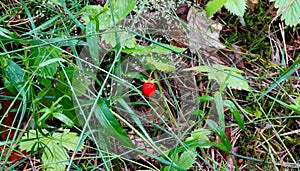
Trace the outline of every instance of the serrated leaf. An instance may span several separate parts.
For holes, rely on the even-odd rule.
[[[208,19],[210,17],[220,9],[221,9],[221,7],[225,4],[226,0],[212,0],[208,2],[206,6],[206,15]]]
[[[211,133],[211,131],[207,129],[200,128],[196,130],[195,130],[192,132],[190,137],[186,138],[186,139],[185,143],[189,145],[192,148],[196,149],[196,147],[201,147],[205,148],[208,147],[206,148],[210,147],[206,145],[209,141],[210,142],[208,137]]]
[[[110,30],[108,31],[102,35],[102,40],[103,40],[108,44],[112,46],[110,47],[115,47],[116,45],[120,43],[121,46],[124,47],[130,48],[130,49],[135,47],[136,43],[134,36],[129,34],[128,32],[122,31],[116,33],[118,37],[118,42],[116,42],[115,33],[113,30]]]
[[[58,132],[53,134],[52,136],[46,137],[44,136],[39,132],[35,130],[29,130],[22,138],[22,142],[19,143],[19,147],[21,150],[25,150],[29,152],[33,152],[37,150],[38,148],[42,148],[43,149],[43,153],[41,159],[42,159],[43,167],[46,170],[54,171],[65,170],[65,168],[68,163],[69,156],[68,155],[66,149],[74,151],[79,140],[79,138],[76,133],[70,132],[70,130],[69,129],[65,129],[64,128],[63,133]],[[83,145],[81,144],[78,149],[80,150],[83,149]],[[47,131],[43,129],[44,134]]]
[[[278,13],[278,15],[282,13],[281,20],[285,20],[286,25],[293,26],[295,26],[300,23],[300,0],[293,0],[295,1],[287,0],[276,0],[275,3],[275,7],[278,8],[277,15]]]
[[[229,75],[230,75],[228,79],[226,80],[227,86],[228,87],[240,90],[245,90],[249,91],[250,89],[249,90],[249,85],[247,81],[246,80],[243,76],[234,72],[229,73],[229,72],[225,73],[224,73],[227,79],[228,74]]]
[[[70,132],[70,130],[68,129],[64,129],[63,133],[54,133],[52,137],[54,137],[52,138],[58,142],[56,143],[59,143],[65,148],[68,150],[76,151],[75,150],[76,146],[79,140],[79,138],[75,132]],[[82,150],[83,149],[83,145],[81,144],[78,149],[78,150]]]
[[[20,149],[23,150],[29,151],[33,151],[37,150],[38,146],[36,146],[36,143],[41,143],[45,145],[47,145],[51,139],[51,141],[57,141],[55,142],[63,145],[63,146],[69,150],[74,150],[79,139],[79,138],[76,133],[72,132],[71,133],[69,129],[64,129],[63,133],[58,132],[49,137],[45,137],[39,132],[35,130],[29,130],[22,138],[23,141],[19,143]],[[41,130],[45,133],[47,132],[45,129]],[[81,145],[79,149],[81,150],[83,147],[83,145]]]
[[[88,5],[83,8],[80,12],[81,15],[82,13],[82,18],[85,22],[87,24],[89,23],[91,18],[95,19],[95,17],[98,21],[99,25],[99,30],[106,29],[110,28],[113,24],[112,16],[111,13],[109,3],[106,3],[104,7],[102,7],[99,5]],[[114,17],[116,23],[120,22],[123,19],[134,9],[136,2],[132,0],[119,0],[117,1],[113,1],[112,6]]]
[[[3,74],[7,80],[8,80],[10,85],[7,86],[11,86],[15,87],[16,90],[21,93],[22,96],[25,97],[25,91],[20,92],[23,86],[26,81],[25,76],[25,72],[18,64],[11,60],[7,60],[6,63],[6,65],[3,70]]]
[[[211,79],[216,80],[221,87],[221,85],[224,86],[240,90],[245,90],[249,91],[250,89],[249,85],[247,81],[240,73],[242,73],[244,72],[236,68],[233,68],[221,65],[214,65],[212,66],[198,66],[186,69],[183,70],[186,71],[190,71],[192,70],[200,72],[207,72],[208,74],[208,78]]]
[[[241,17],[244,15],[246,8],[246,1],[244,0],[227,0],[225,4],[224,4],[226,9],[233,14]]]
[[[32,49],[30,53],[30,61],[33,63],[32,66],[33,69],[37,69],[38,81],[38,82],[47,87],[48,86],[51,84],[51,80],[49,78],[54,76],[56,73],[59,66],[58,59],[62,53],[62,51],[53,47],[49,46],[43,46],[45,47],[36,48]],[[48,62],[48,65],[44,65],[47,64]]]
[[[50,140],[47,144],[47,147],[45,147],[41,158],[44,170],[49,171],[64,171],[68,163],[68,159],[69,157],[65,149],[55,141]]]
[[[185,151],[180,157],[178,161],[179,162],[176,162],[177,165],[184,169],[190,169],[188,168],[192,167],[193,164],[196,160],[196,154],[194,152],[190,151]]]
[[[146,57],[146,61],[147,63],[152,65],[155,66],[156,69],[162,71],[173,72],[175,71],[175,67],[173,63],[169,60],[165,58],[158,56],[152,55],[154,56],[150,56]]]
[[[19,143],[19,147],[21,150],[30,151],[36,151],[38,147],[37,143],[39,142],[48,143],[47,138],[42,136],[37,130],[28,130],[30,131],[26,133],[22,138],[23,141]],[[40,137],[38,140],[37,137]],[[43,131],[45,131],[44,129]]]
[[[99,24],[97,28],[98,28],[98,30],[106,29],[110,27],[111,27],[112,23],[111,17],[110,13],[109,8],[100,6],[101,5],[86,5],[80,12],[81,16],[82,14],[82,19],[85,23],[87,26],[91,21],[91,19],[95,21]]]

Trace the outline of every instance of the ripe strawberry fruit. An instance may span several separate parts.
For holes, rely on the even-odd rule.
[[[142,89],[142,91],[145,96],[145,97],[149,97],[153,95],[154,94],[156,89],[156,85],[152,82],[151,81],[147,81],[143,84]]]

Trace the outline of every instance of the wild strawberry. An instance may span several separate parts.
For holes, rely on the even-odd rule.
[[[156,89],[156,85],[152,82],[151,81],[147,81],[143,84],[142,89],[142,91],[145,96],[145,97],[149,97],[153,95],[154,94]]]

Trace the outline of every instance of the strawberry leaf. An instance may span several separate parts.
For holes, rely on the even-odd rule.
[[[235,15],[242,17],[244,15],[246,8],[246,1],[244,0],[227,0],[225,4],[225,8],[229,10],[229,12],[230,12]]]
[[[213,1],[209,1],[206,6],[206,15],[208,19],[210,17],[220,9],[221,9],[221,7],[225,4],[226,0],[211,0]]]
[[[285,20],[286,24],[287,25],[291,26],[295,26],[300,23],[300,0],[295,0],[292,2],[289,0],[275,0],[275,7],[278,8],[277,15],[281,14],[282,12],[281,20]]]
[[[69,157],[65,149],[59,144],[55,140],[51,140],[47,143],[47,147],[45,147],[41,158],[43,165],[44,170],[49,171],[63,171],[68,163],[68,159]]]
[[[118,40],[120,42],[116,42],[115,33],[113,30],[108,30],[107,32],[102,35],[102,39],[108,44],[112,46],[110,47],[115,47],[116,45],[120,43],[122,47],[133,48],[135,47],[136,43],[135,39],[133,35],[131,35],[127,32],[121,31],[123,32],[117,32]]]
[[[66,149],[74,151],[77,146],[77,142],[79,141],[79,138],[76,133],[70,132],[70,130],[68,129],[64,129],[62,133],[58,132],[53,134],[53,135],[46,137],[44,136],[39,132],[35,130],[31,130],[25,134],[22,138],[22,142],[19,143],[19,148],[22,150],[31,151],[31,152],[35,151],[39,149],[43,149],[43,153],[41,157],[43,166],[44,169],[48,171],[54,171],[65,170],[65,168],[68,163],[69,156],[68,155]],[[83,149],[83,145],[81,144],[78,148],[79,150]],[[41,130],[45,133],[48,132],[45,130]]]
[[[217,81],[220,86],[226,86],[226,87],[240,90],[244,90],[249,91],[250,89],[247,80],[240,74],[244,72],[236,68],[233,68],[221,65],[214,65],[212,66],[198,66],[187,69],[185,69],[185,71],[189,71],[192,70],[200,72],[206,72],[208,73],[208,77],[210,80],[212,79]]]

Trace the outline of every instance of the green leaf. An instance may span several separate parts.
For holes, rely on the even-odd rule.
[[[38,82],[45,86],[50,86],[51,82],[52,81],[48,78],[53,78],[53,77],[56,73],[59,66],[59,61],[60,61],[59,57],[61,56],[62,52],[61,50],[50,46],[45,46],[43,47],[35,48],[31,50],[30,57],[31,64],[33,69],[37,69],[37,76]]]
[[[41,68],[49,65],[57,62],[67,62],[67,61],[61,58],[52,58],[54,59],[50,59],[44,62],[40,63],[38,67]]]
[[[142,46],[137,44],[134,48],[130,49],[122,49],[123,52],[135,55],[145,55],[154,53],[165,54],[169,54],[171,53],[170,50],[166,49],[168,48],[170,49],[172,49],[177,52],[181,52],[185,50],[187,48],[181,48],[165,44],[161,44],[163,47],[157,45],[146,46]],[[166,48],[164,48],[164,47],[168,47]]]
[[[169,60],[158,55],[151,55],[153,56],[148,56],[146,57],[146,61],[147,63],[152,65],[155,66],[156,69],[162,71],[173,72],[175,71],[175,67],[173,63]]]
[[[91,58],[92,58],[93,64],[98,66],[100,65],[99,60],[99,52],[100,48],[99,47],[98,42],[100,42],[100,39],[98,35],[97,23],[96,20],[90,20],[87,25],[86,28],[87,41],[90,54]]]
[[[187,138],[186,139],[185,143],[190,147],[196,149],[196,147],[207,147],[207,148],[209,147],[205,145],[209,142],[210,142],[208,137],[211,133],[211,131],[207,129],[202,128],[198,128],[200,129],[197,129],[191,132],[191,136]]]
[[[226,101],[223,101],[224,105],[228,107],[230,111],[233,115],[239,126],[244,132],[245,128],[244,122],[240,115],[240,113],[232,101],[228,100],[224,100]]]
[[[28,152],[32,151],[36,151],[39,147],[38,147],[37,143],[41,142],[45,142],[48,143],[48,138],[44,137],[36,130],[29,130],[22,138],[22,142],[19,143],[19,148],[22,150],[28,151]],[[46,132],[47,131],[43,130],[44,131]],[[38,138],[39,136],[39,140]]]
[[[68,159],[69,157],[65,149],[55,141],[50,140],[47,144],[47,147],[45,147],[42,155],[41,158],[43,166],[43,169],[46,171],[64,171],[68,163]]]
[[[225,129],[221,129],[216,122],[210,119],[207,119],[206,122],[209,127],[218,135],[224,145],[225,149],[226,147],[225,151],[229,151],[232,148],[229,140],[224,131],[223,130]],[[222,149],[223,151],[223,148]]]
[[[207,94],[204,95],[196,99],[201,102],[205,102],[211,100],[213,100],[213,97],[212,97]]]
[[[137,3],[133,0],[119,0],[115,2],[114,11],[118,17],[118,19],[119,21],[125,18],[134,8],[136,4]]]
[[[136,43],[134,36],[129,34],[128,32],[122,31],[117,32],[118,40],[119,42],[117,43],[116,44],[115,32],[112,30],[108,30],[107,32],[102,35],[102,39],[108,44],[112,46],[110,47],[115,47],[116,45],[120,43],[120,44],[122,47],[133,48],[135,47]]]
[[[134,147],[134,145],[128,136],[126,132],[116,119],[111,111],[106,104],[104,99],[99,99],[98,105],[95,108],[95,114],[97,119],[98,119],[101,129],[103,129],[102,134],[103,132],[104,136],[110,137],[111,136],[115,138],[123,145],[127,147]]]
[[[244,72],[236,68],[233,68],[221,65],[214,65],[212,66],[198,66],[186,69],[184,69],[184,71],[188,71],[192,70],[200,72],[207,72],[208,74],[208,78],[211,79],[216,80],[221,87],[225,86],[227,87],[236,89],[240,90],[242,90],[240,89],[249,91],[250,89],[247,80],[240,74]]]
[[[294,100],[295,104],[296,105],[289,105],[295,108],[298,108],[300,111],[300,96],[298,97]]]
[[[57,141],[57,143],[59,142],[62,146],[68,150],[76,151],[75,150],[76,146],[78,141],[79,141],[79,138],[75,132],[70,132],[70,130],[69,129],[65,129],[64,128],[63,133],[58,133],[60,132],[55,133],[52,135],[53,139]],[[84,148],[82,144],[81,144],[78,149],[79,151],[83,149]]]
[[[225,4],[225,8],[230,12],[235,15],[242,17],[244,15],[246,8],[246,1],[244,0],[227,0]]]
[[[140,72],[128,72],[127,74],[126,72],[126,77],[134,79],[145,80],[149,79],[148,78],[148,77]]]
[[[91,20],[96,20],[99,24],[99,29],[97,30],[108,29],[113,25],[111,12],[110,9],[108,1],[103,8],[99,5],[88,5],[83,8],[80,12],[81,15],[82,13],[82,18],[85,22],[87,25]],[[128,15],[134,8],[136,3],[132,0],[119,0],[117,1],[112,1],[113,7],[112,5],[113,13],[116,23],[118,23]]]
[[[42,160],[43,167],[45,170],[56,171],[65,170],[65,168],[68,163],[69,156],[68,155],[66,149],[69,150],[75,150],[77,143],[79,140],[79,138],[76,133],[70,132],[70,130],[68,129],[64,129],[62,133],[58,132],[53,134],[53,135],[48,137],[44,137],[42,134],[35,130],[31,130],[28,132],[21,138],[22,142],[19,143],[19,147],[21,150],[25,150],[29,152],[33,152],[41,148],[43,149],[43,153],[41,158]],[[79,151],[83,149],[83,146],[82,143],[79,147]],[[42,130],[45,134],[46,130]]]
[[[93,20],[97,23],[98,23],[97,30],[107,29],[107,28],[111,27],[112,23],[111,17],[110,13],[109,8],[105,7],[101,7],[100,5],[87,5],[81,10],[79,14],[83,15],[82,16],[82,20],[85,21],[86,26],[87,24],[88,26],[92,19]]]
[[[8,86],[13,86],[16,90],[21,93],[21,94],[24,98],[26,95],[25,90],[24,90],[21,92],[20,92],[21,90],[26,81],[25,76],[25,71],[17,64],[13,61],[11,60],[7,60],[6,62],[6,66],[4,67],[3,72],[4,77],[8,80]]]
[[[188,169],[192,167],[193,164],[196,160],[196,156],[195,152],[191,151],[185,151],[185,153],[184,151],[182,155],[181,153],[181,155],[178,162],[175,163],[180,167],[184,169]]]
[[[223,104],[222,93],[221,91],[217,91],[214,95],[214,99],[218,115],[219,119],[220,127],[221,125],[221,130],[224,131],[225,127],[225,120],[224,109]]]
[[[0,27],[0,36],[4,37],[8,39],[14,39],[9,35],[11,35],[14,33],[4,28]]]
[[[65,124],[69,127],[72,127],[74,124],[74,122],[70,119],[63,113],[62,114],[62,110],[61,112],[55,112],[53,113],[53,117],[59,120]]]
[[[275,3],[275,7],[278,8],[277,15],[282,14],[281,19],[281,20],[285,20],[286,25],[293,26],[295,26],[300,23],[300,0],[276,0]]]
[[[221,9],[221,7],[225,4],[226,0],[212,0],[208,2],[206,6],[206,15],[208,19],[210,17],[220,9]]]

